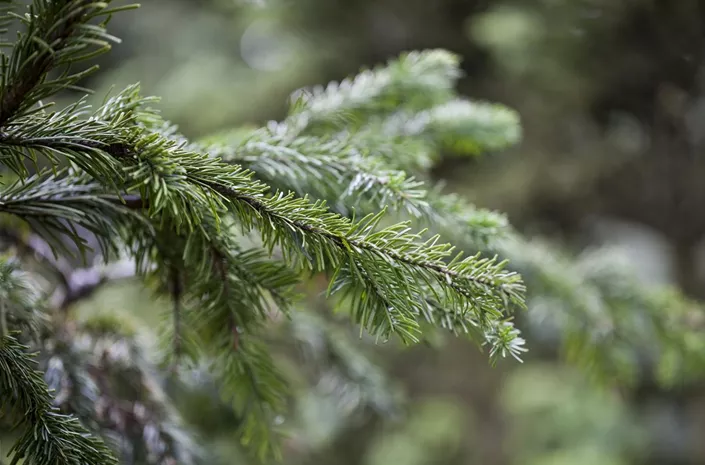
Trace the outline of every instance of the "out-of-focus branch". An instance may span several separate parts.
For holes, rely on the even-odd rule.
[[[30,235],[25,238],[10,230],[0,230],[0,238],[6,242],[15,246],[22,255],[30,256],[48,267],[59,281],[59,285],[51,295],[50,303],[53,308],[65,310],[77,302],[90,296],[106,282],[129,278],[135,276],[135,267],[132,261],[126,260],[84,268],[75,268],[63,257],[55,256],[49,244],[36,235]]]

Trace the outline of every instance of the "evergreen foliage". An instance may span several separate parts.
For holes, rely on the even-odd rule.
[[[148,106],[154,101],[140,97],[137,85],[124,90],[93,110],[83,100],[55,111],[46,102],[60,90],[73,89],[92,68],[76,72],[76,63],[105,52],[116,39],[105,32],[106,19],[116,11],[106,2],[36,0],[22,16],[9,9],[6,20],[19,22],[25,29],[3,60],[0,108],[0,151],[10,179],[0,195],[7,237],[19,247],[28,233],[46,243],[57,258],[87,258],[96,244],[105,263],[125,257],[134,261],[138,273],[173,302],[171,337],[174,364],[205,360],[225,397],[243,417],[242,438],[263,460],[277,450],[269,432],[288,405],[286,383],[259,335],[274,312],[291,314],[298,280],[319,272],[329,276],[329,293],[359,326],[384,341],[394,335],[406,344],[419,341],[422,320],[458,332],[472,332],[481,344],[489,344],[491,357],[521,354],[522,342],[508,319],[512,307],[522,307],[524,288],[519,276],[497,258],[463,257],[436,236],[413,232],[408,222],[386,224],[388,206],[419,221],[438,214],[431,205],[456,202],[425,191],[421,182],[408,177],[391,163],[402,154],[408,131],[415,131],[421,138],[409,164],[427,163],[425,151],[449,138],[448,131],[466,148],[492,147],[517,136],[516,116],[507,110],[452,101],[452,88],[458,73],[456,57],[442,51],[413,53],[348,81],[296,95],[287,119],[247,136],[242,146],[190,143]],[[59,320],[31,341],[47,358],[46,375],[55,391],[53,404],[44,380],[30,367],[27,349],[11,336],[29,306],[11,280],[5,282],[4,328],[2,392],[15,412],[37,412],[24,419],[30,424],[12,452],[13,463],[22,459],[42,463],[108,463],[114,460],[99,440],[80,433],[77,417],[54,416],[52,404],[76,415],[85,425],[109,439],[111,432],[139,444],[146,462],[170,463],[178,457],[170,429],[160,426],[164,402],[145,401],[150,415],[132,419],[118,400],[130,394],[113,392],[113,378],[140,357],[122,355],[116,346],[131,353],[129,340],[84,328],[67,340]],[[468,119],[465,132],[443,122],[460,115]],[[243,245],[242,233],[258,238],[259,245]],[[105,405],[88,408],[83,397],[103,400]],[[123,459],[138,454],[133,446],[121,452]],[[384,131],[378,132],[376,118],[384,118]],[[145,383],[149,373],[144,372],[135,383]],[[493,216],[479,212],[481,224]],[[148,426],[154,439],[146,440]]]
[[[55,111],[48,102],[60,91],[75,89],[92,67],[78,72],[75,64],[99,55],[117,40],[104,30],[110,15],[124,8],[86,0],[34,0],[24,16],[8,5],[4,22],[24,29],[3,61],[0,91],[0,158],[6,169],[0,200],[2,239],[13,257],[0,262],[0,313],[2,329],[0,388],[3,420],[22,416],[11,463],[193,463],[201,458],[194,440],[162,388],[163,362],[170,362],[179,383],[188,384],[188,374],[206,368],[208,377],[238,418],[242,442],[262,460],[279,455],[275,432],[292,403],[287,374],[279,365],[268,338],[275,321],[284,319],[285,334],[276,335],[306,349],[320,379],[356,387],[360,404],[388,414],[396,409],[383,376],[334,327],[303,304],[301,290],[324,276],[332,305],[375,340],[414,343],[440,332],[466,336],[487,348],[491,360],[522,356],[524,341],[512,322],[512,310],[526,306],[521,271],[531,285],[527,302],[533,312],[553,303],[549,317],[577,361],[614,375],[635,344],[656,343],[669,355],[656,368],[672,380],[682,375],[701,347],[688,319],[694,306],[678,295],[647,292],[624,271],[602,266],[603,260],[546,259],[555,254],[513,232],[503,214],[475,207],[431,182],[429,171],[444,151],[470,157],[512,146],[522,136],[517,113],[501,105],[457,99],[453,88],[460,75],[457,56],[442,50],[413,52],[339,83],[294,93],[286,119],[258,128],[241,128],[191,142],[151,107],[156,100],[142,97],[133,85],[93,108],[84,99]],[[171,308],[162,352],[145,345],[119,316],[96,315],[78,323],[70,317],[70,305],[107,280],[131,275],[109,269],[125,261]],[[52,294],[52,283],[26,284],[45,267],[64,291]],[[32,366],[35,350],[44,376]],[[451,239],[463,253],[439,238]],[[76,271],[78,259],[89,267]]]

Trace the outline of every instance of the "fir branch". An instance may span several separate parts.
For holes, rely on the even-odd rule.
[[[352,210],[362,206],[364,211],[372,208],[376,210],[385,206],[396,209],[403,209],[416,216],[423,203],[424,190],[421,183],[402,172],[387,169],[380,163],[365,156],[355,139],[306,137],[291,138],[277,134],[270,129],[264,129],[251,134],[238,146],[212,142],[201,149],[215,156],[253,171],[259,179],[280,190],[294,192],[301,196],[308,195],[317,199],[330,201],[337,212],[346,215]]]
[[[342,266],[349,266],[353,272],[359,267],[366,271],[385,269],[390,273],[377,283],[365,279],[363,275],[352,273],[353,280],[364,287],[385,285],[387,280],[391,280],[391,288],[384,292],[388,299],[400,290],[410,299],[407,303],[399,302],[398,310],[408,314],[419,314],[414,302],[423,295],[423,290],[400,275],[402,269],[422,282],[433,281],[446,291],[446,299],[460,309],[474,307],[478,314],[501,315],[505,306],[510,302],[520,305],[523,287],[516,274],[502,272],[504,263],[473,257],[462,260],[457,255],[448,266],[442,261],[452,253],[450,245],[436,245],[437,237],[422,244],[417,242],[419,235],[406,233],[404,223],[373,232],[381,219],[381,214],[370,216],[356,223],[331,213],[320,203],[310,204],[307,200],[281,195],[271,198],[259,198],[217,185],[209,185],[217,192],[247,205],[260,214],[254,217],[241,207],[237,211],[244,226],[255,225],[263,232],[266,246],[280,245],[291,254],[297,245],[304,250],[313,270],[340,270]],[[276,234],[277,229],[291,230],[294,234],[288,237]],[[416,338],[405,330],[402,337],[410,342]],[[400,285],[401,289],[392,289],[396,285]],[[393,328],[387,328],[385,334]]]
[[[276,425],[279,415],[286,411],[286,403],[288,390],[286,382],[276,368],[266,347],[244,333],[241,337],[240,345],[237,353],[227,350],[228,346],[221,346],[219,354],[215,356],[212,368],[221,384],[221,390],[226,400],[230,401],[241,415],[241,423],[238,429],[242,444],[247,447],[263,462],[271,458],[281,461],[281,454],[278,443],[272,439],[272,430]]]
[[[117,252],[118,244],[114,232],[126,228],[147,228],[148,224],[138,215],[128,208],[124,207],[118,195],[106,194],[102,186],[91,182],[85,177],[74,175],[67,170],[54,175],[49,171],[23,181],[17,181],[0,192],[0,212],[14,215],[26,222],[54,248],[72,254],[61,238],[70,238],[82,254],[86,249],[86,241],[76,230],[76,226],[82,226],[95,235],[104,255],[109,257],[111,252]]]
[[[100,439],[94,438],[74,417],[58,414],[52,406],[52,400],[42,375],[32,367],[33,362],[26,352],[28,348],[20,344],[13,336],[5,335],[0,340],[0,400],[3,411],[10,408],[22,415],[21,423],[25,430],[11,450],[12,465],[16,464],[21,460],[26,463],[39,464],[56,464],[79,465],[91,463],[110,464],[117,464],[116,460]]]
[[[442,285],[446,283],[469,299],[475,299],[471,288],[482,289],[482,293],[488,293],[493,286],[506,301],[520,302],[521,286],[513,273],[501,274],[502,264],[494,266],[494,261],[482,261],[477,257],[462,259],[458,256],[447,266],[442,260],[450,255],[452,248],[448,245],[436,245],[437,237],[423,244],[417,243],[418,235],[406,233],[404,223],[373,232],[381,219],[381,214],[370,216],[356,223],[328,212],[322,203],[309,204],[305,199],[295,199],[290,195],[262,199],[213,184],[214,190],[246,204],[259,213],[263,219],[279,223],[310,237],[323,247],[333,244],[343,256],[336,257],[321,250],[308,256],[330,259],[337,263],[346,261],[346,254],[367,253],[372,260],[380,259],[386,262],[394,262],[418,273],[431,275]],[[272,236],[275,243],[286,244],[286,238]],[[472,268],[477,264],[478,268],[487,267],[487,273],[477,273]],[[251,219],[260,222],[261,227],[265,227],[259,218]],[[291,213],[284,212],[290,207],[294,207]]]
[[[389,274],[379,283],[368,282],[362,274],[354,274],[354,284],[369,286],[390,286],[385,292],[388,297],[401,290],[408,298],[408,302],[399,302],[397,310],[410,316],[420,313],[416,303],[425,291],[416,284],[409,282],[408,277],[413,276],[420,282],[433,281],[445,291],[445,302],[462,312],[472,308],[482,321],[487,315],[500,316],[509,303],[522,304],[523,286],[516,274],[501,271],[505,264],[473,257],[462,260],[457,256],[448,267],[443,261],[453,251],[449,245],[436,245],[437,237],[425,243],[418,242],[419,235],[407,233],[405,224],[400,224],[374,232],[383,215],[374,215],[356,223],[330,212],[325,205],[281,194],[271,197],[262,197],[265,186],[250,180],[250,176],[212,159],[208,162],[192,153],[189,157],[203,160],[202,166],[184,163],[184,178],[193,183],[207,188],[228,201],[244,227],[260,230],[267,248],[281,247],[288,262],[294,264],[307,262],[311,270],[324,271],[339,270],[344,266],[386,270]],[[403,340],[414,341],[417,328],[412,324],[402,331]],[[212,173],[218,172],[221,179],[214,179]],[[388,327],[381,332],[387,335],[392,328]],[[173,151],[171,160],[175,159],[179,151]],[[386,308],[377,308],[380,313],[387,312]],[[407,276],[400,274],[402,269],[411,275]]]
[[[148,100],[137,99],[136,87],[132,86],[108,101],[94,112],[90,112],[90,107],[81,100],[57,112],[42,112],[18,118],[4,128],[0,133],[0,156],[4,164],[10,168],[21,178],[28,176],[27,162],[37,165],[40,154],[54,166],[59,166],[67,160],[95,178],[109,185],[120,177],[119,166],[114,157],[124,155],[125,145],[136,135],[136,125],[135,114],[131,112],[136,106],[145,104]]]
[[[262,250],[240,251],[238,246],[225,237],[208,236],[195,233],[190,235],[183,245],[185,263],[184,290],[185,303],[182,315],[185,323],[182,327],[184,344],[197,344],[194,348],[187,347],[186,351],[204,353],[213,363],[213,371],[222,383],[222,391],[242,416],[241,440],[257,449],[261,458],[278,453],[276,442],[270,438],[275,416],[285,413],[287,387],[268,353],[257,340],[257,333],[269,318],[274,309],[269,306],[270,297],[281,311],[286,311],[291,299],[291,287],[298,278],[287,267],[268,259]],[[209,251],[210,255],[201,256],[203,250]],[[172,247],[179,243],[172,240]]]
[[[288,119],[296,133],[343,126],[362,121],[371,115],[377,115],[397,110],[401,106],[413,110],[418,110],[449,100],[452,95],[452,88],[460,75],[457,56],[444,50],[427,50],[427,51],[407,53],[383,66],[372,70],[364,70],[353,79],[330,83],[326,88],[318,87],[309,90],[303,89],[296,92],[292,97],[292,109]]]
[[[402,224],[372,233],[380,220],[380,215],[356,223],[329,212],[324,203],[312,204],[305,200],[279,194],[272,197],[263,197],[268,186],[251,180],[252,174],[206,155],[187,151],[173,141],[154,134],[147,134],[116,156],[125,166],[125,176],[134,188],[126,186],[126,192],[138,187],[140,198],[148,199],[150,216],[162,215],[162,221],[167,220],[179,230],[184,227],[192,231],[201,225],[208,212],[231,208],[246,229],[254,227],[262,233],[266,248],[282,247],[289,262],[295,264],[307,261],[312,269],[337,272],[343,266],[386,267],[390,273],[386,278],[407,281],[390,263],[397,263],[421,281],[434,280],[446,293],[446,302],[464,311],[471,307],[478,314],[500,316],[510,302],[521,305],[523,288],[516,274],[501,271],[504,264],[480,260],[476,257],[463,260],[455,259],[451,269],[442,262],[450,255],[451,246],[417,242],[420,236],[406,233]],[[415,341],[418,328],[411,321],[411,315],[420,313],[415,303],[399,303],[399,311],[408,315],[409,326],[402,331],[404,341]],[[412,283],[402,283],[401,288],[413,302],[424,291]],[[363,277],[357,284],[364,288],[385,284],[366,282]],[[398,291],[396,282],[388,290]],[[393,329],[388,327],[382,332],[386,334]],[[355,280],[364,275],[356,274]]]
[[[148,246],[153,251],[141,250],[137,254],[150,256],[155,264],[148,273],[167,285],[174,279],[173,266],[177,266],[181,275],[179,318],[181,322],[178,336],[174,324],[167,328],[167,337],[172,342],[178,337],[183,353],[193,357],[205,357],[212,362],[214,374],[222,381],[222,394],[231,401],[243,419],[242,440],[255,448],[262,447],[261,454],[276,454],[277,446],[271,435],[275,416],[283,414],[287,395],[286,384],[274,366],[269,354],[257,340],[258,334],[276,311],[287,312],[293,298],[293,286],[298,280],[297,274],[284,264],[271,260],[263,249],[242,250],[234,239],[232,219],[224,215],[224,222],[216,226],[217,218],[205,215],[200,227],[187,234],[175,234],[175,228],[165,225]],[[169,291],[169,286],[161,286],[162,291]]]
[[[115,248],[119,239],[126,241],[139,269],[169,285],[174,304],[174,339],[185,352],[209,356],[244,419],[243,441],[254,439],[267,451],[269,428],[285,406],[286,386],[256,334],[271,315],[270,299],[280,311],[288,309],[297,272],[304,270],[331,274],[330,292],[351,298],[353,318],[369,331],[385,338],[397,333],[404,342],[416,342],[421,318],[430,313],[425,302],[430,294],[437,306],[478,327],[480,338],[491,345],[491,354],[516,354],[521,339],[505,320],[512,305],[522,305],[524,288],[519,277],[495,259],[453,257],[451,245],[439,245],[437,236],[424,242],[419,234],[411,234],[404,223],[381,229],[382,213],[368,216],[357,222],[331,212],[325,203],[269,191],[271,186],[253,180],[253,173],[201,151],[159,119],[133,87],[110,100],[86,120],[85,107],[77,105],[60,112],[13,115],[0,133],[0,154],[21,177],[26,176],[25,163],[42,153],[55,166],[66,160],[84,172],[81,176],[61,174],[54,180],[47,174],[11,186],[0,199],[0,209],[34,223],[49,238],[67,235],[82,245],[70,224],[81,224],[105,241],[104,246]],[[364,119],[375,113],[391,114],[402,100],[408,101],[404,108],[415,111],[447,101],[458,67],[453,56],[438,51],[407,55],[398,61],[344,84],[301,97],[284,125],[287,135],[337,126],[349,116]],[[258,157],[241,160],[273,178],[300,167],[308,181],[316,176],[316,167],[289,159],[292,149],[311,160],[305,149],[319,148],[319,167],[331,162],[324,174],[332,179],[328,192],[321,182],[321,194],[344,188],[336,200],[349,205],[351,196],[359,194],[371,209],[388,203],[417,217],[431,211],[420,184],[399,171],[375,172],[380,165],[363,153],[371,147],[356,146],[338,137],[312,137],[275,144],[252,146]],[[231,238],[231,217],[242,230],[258,232],[270,257],[276,247],[285,263],[271,263],[262,252],[241,252]],[[311,190],[311,182],[298,186],[300,195]],[[419,98],[406,99],[407,91]],[[287,180],[296,183],[296,174]]]
[[[95,70],[95,66],[79,73],[70,74],[70,65],[88,58],[92,58],[109,50],[111,42],[118,40],[107,34],[103,27],[89,24],[91,20],[110,13],[108,6],[110,2],[95,2],[91,0],[34,0],[26,17],[17,16],[26,26],[26,32],[20,35],[10,56],[2,54],[2,80],[0,86],[0,127],[4,125],[13,118],[24,113],[40,100],[48,97],[62,89],[74,86],[79,80]],[[57,66],[66,68],[57,79],[47,80],[48,73]]]
[[[281,124],[271,124],[266,128],[248,133],[226,134],[209,138],[205,144],[191,146],[253,171],[258,179],[282,191],[292,191],[301,196],[305,195],[330,202],[336,212],[348,216],[353,210],[365,214],[387,207],[391,210],[408,215],[420,225],[430,227],[450,237],[457,237],[474,249],[486,247],[492,240],[501,238],[507,230],[508,222],[505,216],[489,210],[474,208],[455,195],[441,194],[441,184],[427,190],[423,182],[389,167],[397,165],[408,155],[405,151],[408,147],[401,139],[397,143],[368,132],[319,137],[307,136],[292,137]],[[461,126],[473,123],[465,121]]]
[[[342,254],[351,251],[350,247],[387,257],[392,260],[437,274],[438,280],[442,282],[465,279],[479,286],[492,286],[492,278],[488,276],[464,276],[460,270],[465,270],[474,259],[456,260],[453,267],[446,267],[441,260],[449,255],[450,245],[429,245],[427,249],[416,241],[418,235],[400,233],[405,225],[401,224],[373,233],[383,215],[376,215],[356,223],[332,213],[320,202],[314,203],[288,195],[278,194],[271,197],[263,197],[266,186],[251,180],[251,174],[204,155],[182,152],[179,148],[170,151],[173,161],[183,160],[180,166],[183,179],[195,185],[204,187],[221,196],[223,200],[229,201],[245,227],[258,225],[267,245],[284,245],[288,243],[284,236],[274,234],[273,225],[278,223],[285,227],[280,230],[300,231],[304,235],[310,235],[315,240],[335,245]],[[512,300],[520,301],[516,279],[511,279],[509,272],[506,288],[498,281],[500,292]],[[308,254],[310,258],[333,258],[329,253]],[[146,185],[155,172],[146,172],[141,177]],[[162,141],[157,145],[162,148],[169,146],[168,141]],[[163,166],[160,175],[166,175],[168,166]],[[314,269],[323,263],[313,263]],[[213,199],[207,198],[205,202],[210,203]],[[395,243],[401,248],[395,250]]]

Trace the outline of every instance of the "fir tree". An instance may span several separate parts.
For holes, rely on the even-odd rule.
[[[241,128],[196,141],[187,139],[153,109],[154,99],[140,96],[138,86],[131,86],[92,108],[85,97],[60,110],[48,103],[61,90],[80,90],[80,80],[96,68],[78,68],[118,41],[104,29],[111,15],[125,9],[86,0],[35,0],[23,14],[8,2],[3,22],[22,31],[3,58],[0,91],[0,145],[5,181],[0,197],[2,239],[8,252],[0,265],[0,394],[4,425],[17,432],[10,463],[190,463],[199,460],[199,450],[162,387],[163,361],[187,384],[190,372],[203,370],[240,420],[240,440],[262,460],[278,454],[275,432],[290,404],[287,375],[276,365],[269,340],[272,324],[282,316],[288,330],[282,338],[305,344],[315,338],[332,357],[335,376],[358,386],[374,409],[391,409],[382,378],[343,338],[332,338],[327,323],[308,310],[299,295],[304,286],[325,276],[330,303],[375,340],[416,343],[437,331],[467,336],[487,349],[491,360],[524,353],[523,340],[512,322],[512,309],[525,307],[525,287],[518,273],[498,257],[509,257],[542,294],[529,295],[529,305],[547,295],[561,303],[556,322],[576,359],[591,365],[597,360],[607,373],[644,334],[635,332],[624,313],[647,320],[646,332],[676,355],[696,353],[699,347],[697,338],[682,339],[692,304],[674,294],[666,298],[646,292],[623,271],[561,261],[512,230],[503,214],[474,207],[430,182],[429,171],[442,151],[471,156],[512,146],[521,136],[517,113],[501,105],[457,99],[453,88],[460,75],[457,56],[442,50],[413,52],[339,83],[294,93],[286,119],[258,128]],[[156,294],[171,301],[161,352],[139,340],[139,333],[119,315],[96,315],[78,323],[70,314],[71,306],[104,282],[133,274],[133,270]],[[465,256],[438,237],[451,238]],[[615,355],[615,337],[625,343]],[[660,312],[664,303],[676,311]],[[627,309],[618,319],[615,309]]]

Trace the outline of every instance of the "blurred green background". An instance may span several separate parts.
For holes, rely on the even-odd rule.
[[[541,236],[577,253],[596,245],[610,245],[625,255],[646,283],[677,285],[695,299],[705,298],[705,213],[705,123],[705,2],[692,0],[146,0],[139,11],[115,16],[111,28],[124,42],[101,59],[102,71],[88,83],[98,95],[140,81],[143,94],[161,96],[160,110],[188,136],[200,136],[234,126],[281,118],[292,90],[343,78],[412,49],[444,48],[462,55],[465,74],[458,90],[467,97],[504,103],[520,111],[525,134],[521,146],[481,159],[444,158],[435,175],[479,206],[506,211],[512,223],[528,236]],[[378,346],[371,354],[408,402],[404,414],[392,418],[365,411],[341,423],[341,406],[302,400],[298,431],[285,446],[285,463],[348,465],[477,465],[705,464],[705,386],[695,382],[665,390],[646,377],[630,385],[592,383],[588,371],[563,363],[552,343],[529,331],[526,336],[531,351],[525,364],[503,363],[492,369],[476,347],[455,339],[437,347],[420,346],[403,351]],[[214,427],[221,415],[206,399],[183,397],[183,409],[227,464],[243,461],[227,428]],[[88,305],[111,311],[131,311],[137,319],[156,314],[144,308],[149,299],[138,286],[122,284],[104,289]]]

